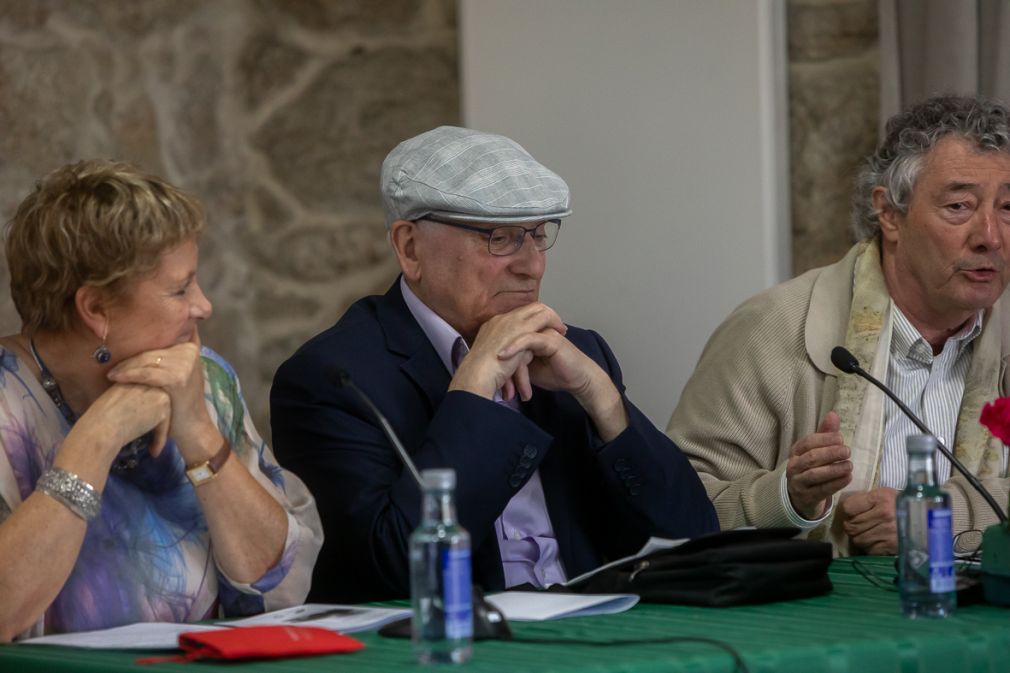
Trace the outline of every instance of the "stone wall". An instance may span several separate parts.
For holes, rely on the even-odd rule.
[[[201,332],[204,341],[224,354],[241,374],[246,396],[261,431],[268,436],[268,392],[273,371],[304,339],[330,325],[356,297],[385,290],[397,271],[387,245],[377,185],[380,160],[398,141],[439,124],[459,122],[455,3],[451,0],[53,0],[0,0],[0,214],[5,222],[36,179],[57,166],[80,158],[111,157],[130,161],[198,195],[208,208],[209,226],[202,247],[200,279],[216,310]],[[0,322],[4,334],[17,332],[21,325],[8,296],[5,260],[1,261]]]
[[[876,145],[879,114],[879,72],[877,0],[788,0],[788,32],[791,196],[793,269],[795,274],[835,261],[843,255],[854,241],[849,228],[849,212],[856,170],[862,159],[873,152]]]
[[[238,369],[260,431],[268,435],[268,387],[276,366],[308,337],[332,323],[356,297],[384,290],[396,274],[386,242],[377,184],[380,159],[397,141],[438,124],[459,122],[455,3],[451,0],[0,0],[0,215],[5,221],[36,178],[63,163],[87,157],[113,157],[131,161],[199,195],[207,206],[210,223],[202,248],[201,280],[216,310],[202,332],[205,342],[221,351]],[[788,0],[793,258],[796,273],[835,260],[849,247],[848,210],[855,165],[875,147],[878,89],[876,0]],[[16,332],[20,324],[5,287],[0,288],[0,322],[3,333]]]

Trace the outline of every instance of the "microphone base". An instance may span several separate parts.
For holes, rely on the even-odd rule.
[[[982,546],[983,553],[981,566],[983,587],[986,602],[997,605],[1010,606],[1010,528],[1006,522],[989,526],[984,532]]]

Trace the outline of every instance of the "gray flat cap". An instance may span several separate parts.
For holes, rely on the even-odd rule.
[[[536,161],[517,143],[503,136],[459,127],[442,126],[402,142],[389,153],[382,165],[380,181],[387,227],[395,220],[417,220],[429,215],[454,221],[471,221],[493,223],[519,223],[562,218],[571,214],[569,187],[559,176]]]

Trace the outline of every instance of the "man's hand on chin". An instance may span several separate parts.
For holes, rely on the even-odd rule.
[[[508,361],[527,353],[532,357],[518,373],[526,377],[531,384],[547,390],[568,392],[575,397],[594,423],[603,441],[611,441],[628,426],[627,414],[620,394],[610,377],[598,364],[572,344],[563,334],[552,327],[547,327],[537,332],[523,333],[498,353],[499,360]]]
[[[449,390],[464,390],[491,399],[500,389],[506,399],[511,399],[517,392],[524,401],[532,397],[532,387],[527,367],[535,356],[527,350],[521,348],[505,358],[499,357],[500,353],[511,344],[524,335],[538,333],[544,329],[563,335],[568,329],[553,310],[541,303],[531,303],[493,317],[481,326],[467,355],[459,366],[449,386]]]
[[[533,385],[544,389],[569,392],[576,398],[593,421],[602,439],[609,442],[629,425],[622,398],[608,375],[592,360],[565,338],[567,327],[553,309],[541,303],[530,303],[494,317],[482,325],[467,356],[463,360],[450,383],[449,390],[465,390],[492,400],[499,389],[506,400],[518,394],[523,401],[531,399]]]

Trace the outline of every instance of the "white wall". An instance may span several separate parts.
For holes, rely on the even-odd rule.
[[[567,322],[595,329],[607,339],[622,364],[631,399],[662,429],[666,423],[709,335],[731,309],[748,296],[789,276],[784,24],[784,0],[460,0],[461,70],[464,124],[512,137],[571,185],[574,213],[564,224],[557,245],[550,251],[542,296]]]

